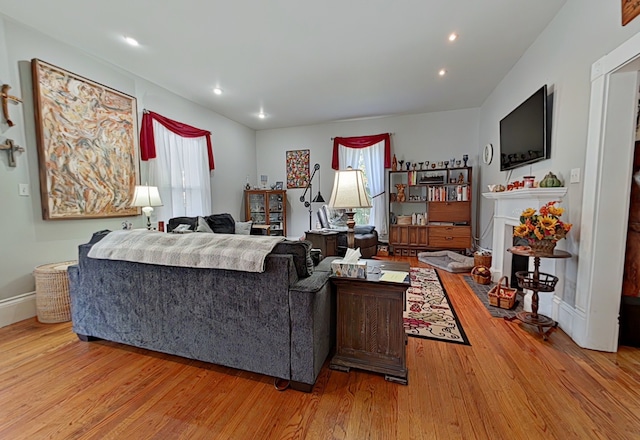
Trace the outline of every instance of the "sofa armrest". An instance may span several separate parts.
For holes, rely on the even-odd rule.
[[[335,342],[335,300],[329,280],[330,272],[319,271],[306,278],[300,279],[292,285],[289,292],[290,306],[291,332],[291,380],[307,384],[314,384],[319,373]]]

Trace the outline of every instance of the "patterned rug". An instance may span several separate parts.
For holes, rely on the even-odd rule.
[[[522,292],[517,292],[516,296],[516,300],[513,308],[509,310],[490,305],[488,297],[488,291],[496,284],[491,282],[489,285],[483,285],[475,282],[471,276],[464,275],[464,280],[469,286],[489,312],[492,317],[501,318],[513,318],[518,312],[522,311],[523,299]]]
[[[406,309],[403,315],[405,332],[410,336],[470,345],[468,340],[436,272],[434,269],[411,267],[410,272],[411,286],[408,290],[406,296]]]

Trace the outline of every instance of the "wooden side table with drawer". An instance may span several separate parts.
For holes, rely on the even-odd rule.
[[[349,372],[351,367],[384,374],[386,380],[406,385],[408,381],[408,370],[406,364],[406,350],[407,336],[404,329],[403,318],[406,292],[410,285],[408,273],[410,269],[409,263],[378,260],[367,260],[367,278],[363,279],[332,276],[331,281],[336,287],[337,310],[336,321],[336,351],[330,363],[330,369]],[[407,272],[407,276],[404,282],[394,282],[380,281],[381,272],[385,270]]]
[[[312,230],[306,232],[306,240],[310,241],[314,248],[320,249],[323,256],[325,257],[338,255],[337,250],[337,241],[338,231],[333,231]]]

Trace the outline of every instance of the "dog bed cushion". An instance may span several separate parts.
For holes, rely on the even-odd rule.
[[[452,251],[436,251],[432,252],[422,252],[418,253],[418,260],[444,270],[455,273],[468,272],[474,267],[474,257],[468,257]]]

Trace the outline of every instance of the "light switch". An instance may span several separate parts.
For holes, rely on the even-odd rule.
[[[570,183],[579,183],[580,181],[580,168],[573,168],[575,169],[571,169],[570,179]]]
[[[19,195],[22,196],[28,196],[30,195],[29,184],[19,184]]]

